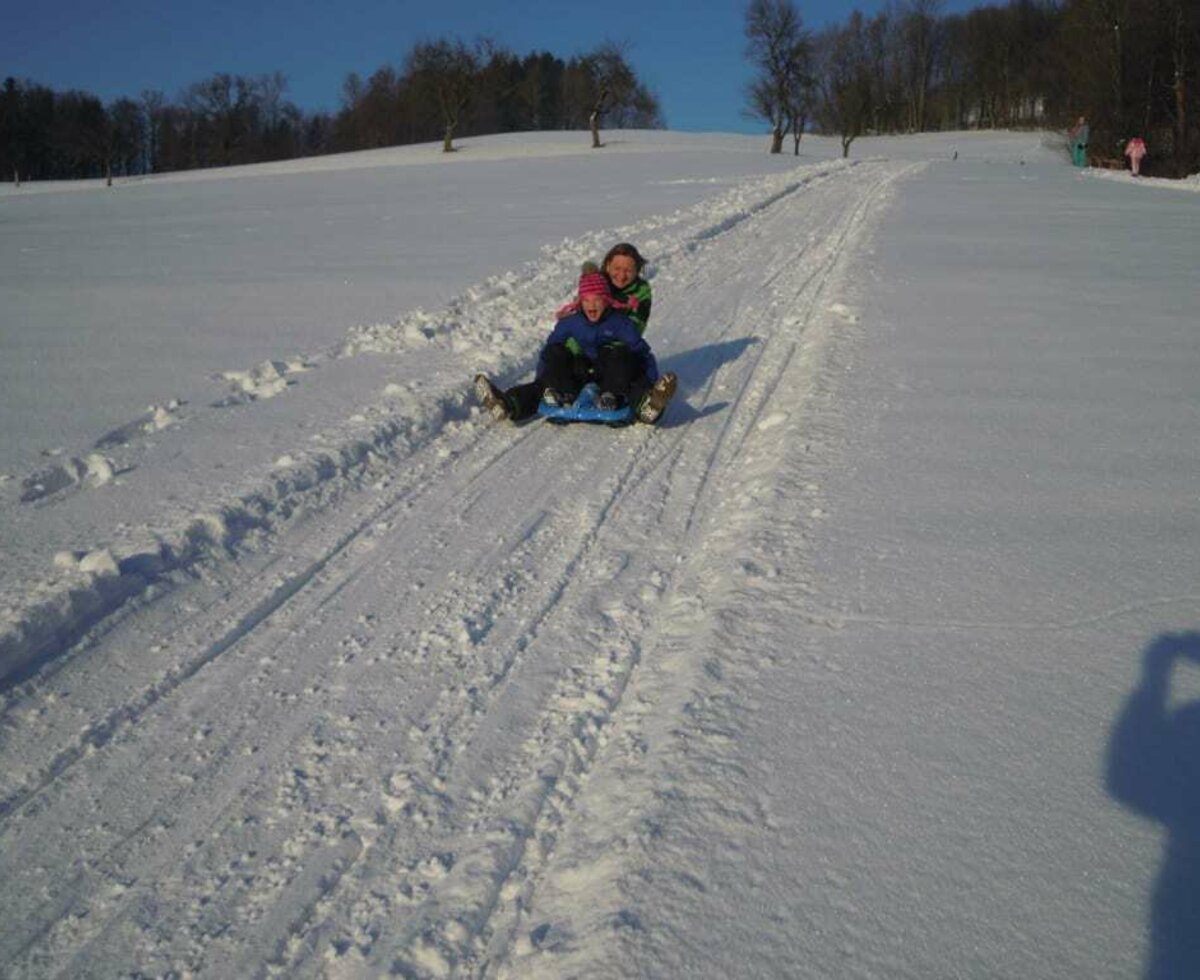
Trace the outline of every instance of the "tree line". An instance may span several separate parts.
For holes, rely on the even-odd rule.
[[[844,154],[859,135],[976,128],[1065,127],[1082,115],[1090,122],[1092,163],[1119,163],[1124,141],[1138,134],[1150,145],[1147,173],[1180,176],[1200,170],[1200,0],[1012,0],[946,16],[940,0],[895,0],[871,18],[856,10],[843,22],[815,33],[806,29],[794,0],[750,0],[745,19],[747,54],[757,72],[747,91],[747,113],[769,125],[771,152],[780,152],[789,134],[795,154],[805,131],[840,135]],[[345,79],[337,113],[304,112],[286,97],[286,79],[279,73],[253,77],[218,74],[188,87],[172,101],[156,90],[106,104],[86,91],[55,92],[39,84],[7,78],[0,89],[0,180],[53,179],[139,174],[248,163],[438,140],[450,151],[455,137],[528,130],[591,130],[593,145],[600,145],[599,128],[664,127],[662,109],[617,46],[609,44],[567,60],[545,52],[518,56],[488,41],[471,45],[443,39],[414,45],[399,67],[384,65],[365,79],[353,73]]]
[[[437,140],[452,151],[454,138],[488,133],[539,130],[591,130],[593,145],[599,145],[599,128],[660,128],[666,125],[656,96],[641,82],[620,48],[608,42],[594,51],[565,60],[546,52],[518,56],[488,41],[472,45],[443,39],[414,45],[399,68],[385,65],[365,79],[350,73],[343,85],[337,113],[305,112],[286,97],[286,78],[279,73],[251,77],[219,73],[189,86],[171,101],[160,91],[144,91],[138,99],[119,98],[107,104],[87,91],[56,92],[35,82],[6,78],[0,90],[0,179],[17,181],[125,176],[252,163]]]
[[[354,73],[347,77],[342,90],[342,109],[334,122],[333,140],[339,149],[361,149],[442,139],[444,150],[451,150],[454,137],[505,132],[590,129],[597,143],[600,121],[608,128],[661,128],[666,125],[657,99],[641,81],[619,47],[608,42],[590,53],[564,60],[545,52],[518,56],[487,41],[470,47],[459,41],[442,40],[415,45],[400,72],[387,65],[364,80]]]
[[[944,15],[941,0],[898,0],[871,18],[856,10],[843,22],[814,33],[806,30],[793,0],[751,0],[746,11],[747,56],[757,71],[745,97],[748,114],[770,125],[772,152],[779,152],[790,133],[795,153],[806,129],[841,136],[844,154],[857,136],[975,128],[1065,127],[1084,115],[1091,125],[1091,162],[1103,165],[1120,161],[1122,145],[1133,135],[1143,136],[1151,146],[1150,172],[1179,177],[1200,168],[1200,0],[1020,0],[981,6],[961,14]]]

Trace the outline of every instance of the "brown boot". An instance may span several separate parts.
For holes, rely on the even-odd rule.
[[[677,389],[677,376],[671,372],[665,372],[656,382],[640,403],[637,410],[637,418],[642,422],[648,424],[656,424]]]
[[[496,387],[486,375],[481,373],[475,377],[475,390],[482,405],[495,419],[502,420],[510,418],[512,413],[502,391]]]

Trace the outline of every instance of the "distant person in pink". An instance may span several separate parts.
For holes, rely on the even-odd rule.
[[[1140,174],[1140,164],[1147,151],[1144,140],[1140,137],[1134,136],[1127,144],[1124,150],[1124,155],[1129,158],[1132,172],[1132,175],[1137,176]]]

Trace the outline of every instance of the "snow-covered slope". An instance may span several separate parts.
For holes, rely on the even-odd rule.
[[[4,485],[5,617],[0,642],[0,957],[9,975],[400,976],[486,975],[1123,976],[1136,968],[1157,852],[1155,832],[1106,799],[1097,758],[1153,630],[1195,626],[1195,520],[1178,520],[1169,551],[1144,536],[1142,518],[1194,517],[1196,464],[1178,449],[1197,409],[1181,386],[1197,355],[1180,326],[1196,224],[1137,187],[1077,180],[1035,135],[881,142],[848,163],[814,143],[814,160],[731,162],[717,137],[654,171],[623,156],[634,212],[616,222],[587,217],[566,240],[558,218],[536,219],[546,174],[576,157],[546,152],[532,174],[494,144],[477,180],[528,222],[519,263],[493,255],[489,209],[445,282],[466,276],[449,302],[305,344],[286,334],[258,368],[231,367],[212,396],[163,400],[123,425],[112,422]],[[479,368],[510,382],[524,376],[580,262],[625,237],[650,254],[656,308],[648,336],[682,391],[657,430],[495,425],[474,406],[467,380]],[[1119,298],[1119,243],[1089,267],[1096,243],[1137,206],[1154,215],[1159,262],[1140,293]],[[1086,486],[1129,575],[1101,574],[1061,508]],[[1141,406],[1148,425],[1119,430],[1140,447],[1095,490],[1102,413],[1123,420]],[[1056,444],[1046,421],[1084,404],[1098,419],[1089,436]],[[1110,310],[1140,307],[1145,333],[1130,345]],[[691,188],[677,208],[649,209],[650,187]],[[376,159],[338,162],[339,173],[399,174]],[[1080,402],[1067,396],[1099,366],[1110,382]],[[69,211],[77,193],[29,197]],[[1165,394],[1149,404],[1135,394],[1152,377]],[[1070,833],[1104,843],[1104,855],[1069,844]],[[195,175],[179,184],[223,188],[224,177]],[[1128,473],[1155,466],[1162,491]],[[1004,453],[1028,474],[1008,483]],[[1102,896],[1072,877],[1100,874]],[[1042,765],[999,767],[1024,752]]]

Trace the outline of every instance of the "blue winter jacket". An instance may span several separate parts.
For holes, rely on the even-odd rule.
[[[609,307],[597,323],[591,322],[583,312],[578,312],[558,321],[545,345],[564,344],[569,340],[574,340],[582,354],[594,363],[598,359],[601,348],[612,345],[624,346],[641,359],[648,381],[655,382],[659,376],[656,360],[649,346],[630,319]],[[542,374],[545,368],[543,352],[539,359],[538,374]]]

